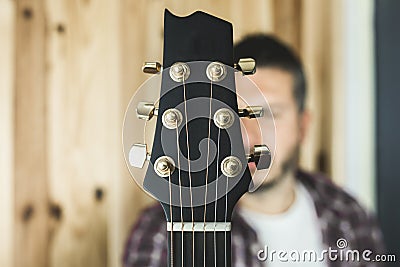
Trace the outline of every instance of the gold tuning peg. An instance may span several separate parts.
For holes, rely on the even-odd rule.
[[[248,106],[244,108],[240,108],[238,111],[239,117],[254,118],[262,117],[264,114],[264,112],[263,107],[259,106]]]
[[[129,163],[132,167],[139,168],[143,168],[145,161],[150,159],[150,154],[147,153],[147,145],[145,144],[134,144],[131,148],[129,152]]]
[[[156,106],[152,103],[146,102],[139,102],[137,106],[136,111],[137,116],[139,119],[148,120],[152,119],[153,117],[158,115],[158,107],[154,107]]]
[[[162,65],[158,62],[145,62],[142,67],[142,71],[145,73],[150,74],[156,74],[162,71]]]
[[[256,63],[254,59],[252,58],[241,58],[238,63],[234,64],[234,68],[243,73],[243,75],[251,75],[255,73],[256,71]]]
[[[248,161],[256,163],[257,169],[261,170],[262,169],[267,169],[270,167],[271,163],[271,153],[269,148],[265,145],[255,145],[253,149],[253,153],[247,156]]]

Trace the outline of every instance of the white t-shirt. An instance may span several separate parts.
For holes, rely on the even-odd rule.
[[[322,261],[321,253],[324,248],[322,240],[322,235],[317,216],[313,200],[306,188],[298,181],[296,187],[295,200],[291,206],[286,212],[275,215],[269,215],[252,211],[242,207],[239,208],[239,212],[250,226],[256,231],[260,245],[260,250],[264,251],[263,253],[259,252],[259,258],[265,259],[265,265],[269,267],[294,266],[300,266],[305,267],[309,266],[316,267],[327,267],[326,260]]]

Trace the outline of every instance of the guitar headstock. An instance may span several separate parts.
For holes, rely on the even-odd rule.
[[[147,73],[155,74],[136,94],[132,100],[126,114],[124,126],[124,154],[132,175],[145,190],[162,203],[168,221],[192,221],[223,222],[230,221],[233,208],[241,196],[252,188],[256,188],[266,176],[271,163],[274,150],[274,124],[270,109],[263,95],[252,82],[243,75],[255,73],[255,62],[251,59],[243,59],[235,64],[233,60],[233,29],[230,23],[202,12],[196,12],[187,17],[176,17],[166,9],[164,24],[164,48],[163,63],[145,63],[143,70]],[[249,120],[256,120],[263,132],[261,140],[263,143],[250,149],[246,141],[245,129],[241,123],[242,119]],[[154,136],[150,135],[152,146],[143,145],[143,131],[136,135],[141,124],[146,128],[151,122],[155,123]],[[248,166],[249,161],[256,162],[259,178],[255,179]],[[257,105],[251,105],[246,99],[246,94],[258,101]],[[244,108],[238,108],[238,101],[245,104]],[[144,134],[144,139],[149,139],[149,135]],[[153,92],[159,93],[157,99]]]

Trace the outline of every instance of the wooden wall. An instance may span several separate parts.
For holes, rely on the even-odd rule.
[[[13,103],[14,96],[13,92],[14,78],[14,40],[14,11],[15,7],[14,2],[1,0],[0,3],[0,266],[13,266],[13,206],[14,201],[13,196],[13,190],[14,186],[13,181]]]
[[[292,46],[303,56],[310,79],[309,107],[315,112],[314,125],[303,150],[302,164],[309,169],[319,169],[321,158],[328,158],[322,166],[329,171],[330,139],[329,117],[330,104],[322,105],[320,100],[332,90],[328,57],[330,37],[324,25],[328,22],[331,2],[324,4],[310,0],[223,0],[186,1],[136,0],[107,1],[103,0],[0,0],[0,121],[1,125],[0,138],[0,231],[0,265],[6,267],[121,266],[122,249],[130,228],[140,210],[151,201],[137,186],[129,175],[122,156],[121,129],[125,109],[134,91],[148,77],[140,72],[142,61],[162,59],[162,32],[163,10],[166,6],[177,15],[187,15],[198,8],[233,22],[236,40],[251,32],[273,32]]]

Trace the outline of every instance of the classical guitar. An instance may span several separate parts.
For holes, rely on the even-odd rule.
[[[240,197],[256,184],[248,166],[248,162],[254,162],[259,170],[268,170],[273,152],[269,149],[274,138],[262,138],[270,144],[257,145],[247,151],[243,141],[244,135],[240,120],[247,119],[259,120],[262,125],[262,117],[271,124],[271,117],[266,118],[265,114],[269,112],[267,104],[238,108],[238,95],[236,87],[242,76],[255,73],[255,63],[253,59],[245,58],[233,63],[233,29],[231,23],[202,12],[196,12],[186,17],[178,17],[165,10],[163,63],[151,62],[144,63],[143,72],[154,74],[147,87],[135,95],[127,112],[123,139],[125,156],[133,176],[146,191],[160,202],[165,212],[168,234],[168,256],[169,266],[180,267],[231,266],[231,222],[232,212]],[[150,122],[154,122],[154,133],[151,147],[143,141],[137,142],[142,136],[142,126],[147,127]],[[150,91],[158,91],[158,97],[149,102]],[[261,100],[261,94],[254,91],[251,96]],[[254,84],[247,82],[248,86],[244,85],[246,91]]]

